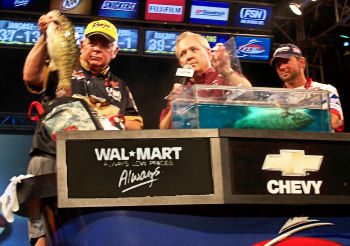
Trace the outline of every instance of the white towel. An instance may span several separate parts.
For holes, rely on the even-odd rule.
[[[28,178],[35,176],[31,174],[26,174],[28,175],[21,175],[12,177],[10,180],[11,181],[7,187],[5,191],[0,197],[0,204],[2,213],[6,220],[11,223],[14,221],[14,217],[13,212],[14,212],[18,211],[19,207],[17,193],[16,187],[17,189],[17,183],[21,183],[22,180]]]

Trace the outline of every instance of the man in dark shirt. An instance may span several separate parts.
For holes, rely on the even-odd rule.
[[[87,27],[81,45],[79,64],[73,73],[71,78],[72,96],[87,99],[91,104],[106,105],[113,107],[113,112],[122,115],[125,119],[124,125],[126,130],[133,129],[141,129],[143,125],[142,117],[139,114],[131,93],[124,81],[112,74],[109,64],[116,56],[118,52],[117,39],[117,30],[113,24],[104,20],[99,20],[90,23]],[[58,80],[56,72],[51,72],[48,76],[46,62],[48,55],[46,40],[46,30],[53,17],[47,14],[40,17],[38,23],[39,29],[43,33],[36,44],[27,56],[23,70],[23,79],[29,91],[36,93],[42,93],[42,103],[48,102],[56,97],[55,93]],[[35,175],[39,175],[48,173],[52,173],[56,171],[56,161],[55,157],[56,153],[55,143],[50,136],[43,125],[39,121],[33,139],[32,147],[30,151],[31,159],[28,169],[28,173]],[[29,219],[29,236],[33,245],[45,245],[45,230],[43,220],[35,220]]]

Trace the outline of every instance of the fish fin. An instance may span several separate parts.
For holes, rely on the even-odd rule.
[[[252,110],[247,107],[243,107],[240,111],[240,113],[244,116],[246,116],[250,114],[251,112],[252,114]]]
[[[281,113],[282,118],[284,118],[288,116],[289,115],[290,115],[289,109],[287,108],[283,108],[282,111],[282,115]]]
[[[58,68],[52,60],[51,60],[49,64],[49,69],[50,71],[54,71],[58,70]]]

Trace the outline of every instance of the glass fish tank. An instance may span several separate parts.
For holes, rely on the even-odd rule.
[[[328,92],[302,89],[273,88],[261,87],[242,87],[207,85],[194,85],[192,86],[183,86],[167,97],[171,100],[172,109],[173,129],[211,128],[255,129],[276,130],[289,130],[319,132],[331,132]]]

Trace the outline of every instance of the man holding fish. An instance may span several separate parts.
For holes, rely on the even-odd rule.
[[[122,120],[116,119],[112,124],[117,124],[119,129],[142,129],[143,121],[139,114],[131,93],[125,82],[112,73],[109,64],[117,55],[118,51],[117,38],[117,29],[113,24],[105,20],[92,21],[87,27],[81,45],[81,49],[77,48],[74,28],[72,24],[65,16],[55,10],[39,17],[38,26],[42,34],[38,41],[29,53],[26,59],[23,70],[23,79],[30,92],[42,94],[42,104],[59,97],[70,96],[84,99],[92,108],[105,117],[119,115]],[[30,154],[32,158],[29,164],[28,173],[37,175],[56,172],[55,153],[56,155],[55,143],[40,122],[39,122],[33,138]],[[45,232],[43,220],[29,220],[29,235],[32,245],[45,245]],[[48,57],[51,65],[47,66]]]
[[[283,44],[278,47],[274,53],[272,58],[270,62],[270,65],[275,68],[277,73],[280,78],[284,83],[285,88],[303,89],[320,90],[327,90],[329,93],[330,113],[331,117],[331,127],[338,131],[342,131],[344,127],[344,121],[343,114],[339,97],[337,90],[334,86],[328,84],[324,84],[313,81],[311,78],[307,78],[304,73],[306,64],[306,60],[303,56],[301,50],[296,45],[288,43],[289,44]]]
[[[219,85],[246,86],[251,87],[251,84],[243,75],[236,72],[232,69],[229,57],[223,44],[219,44],[212,50],[207,40],[202,35],[186,31],[179,35],[176,40],[175,53],[181,67],[184,67],[189,65],[193,67],[194,72],[192,77],[184,84],[191,85],[196,84]],[[162,129],[167,129],[172,128],[172,111],[169,101],[167,107],[161,112],[159,128]],[[173,92],[181,86],[181,84],[175,83],[172,92]]]

